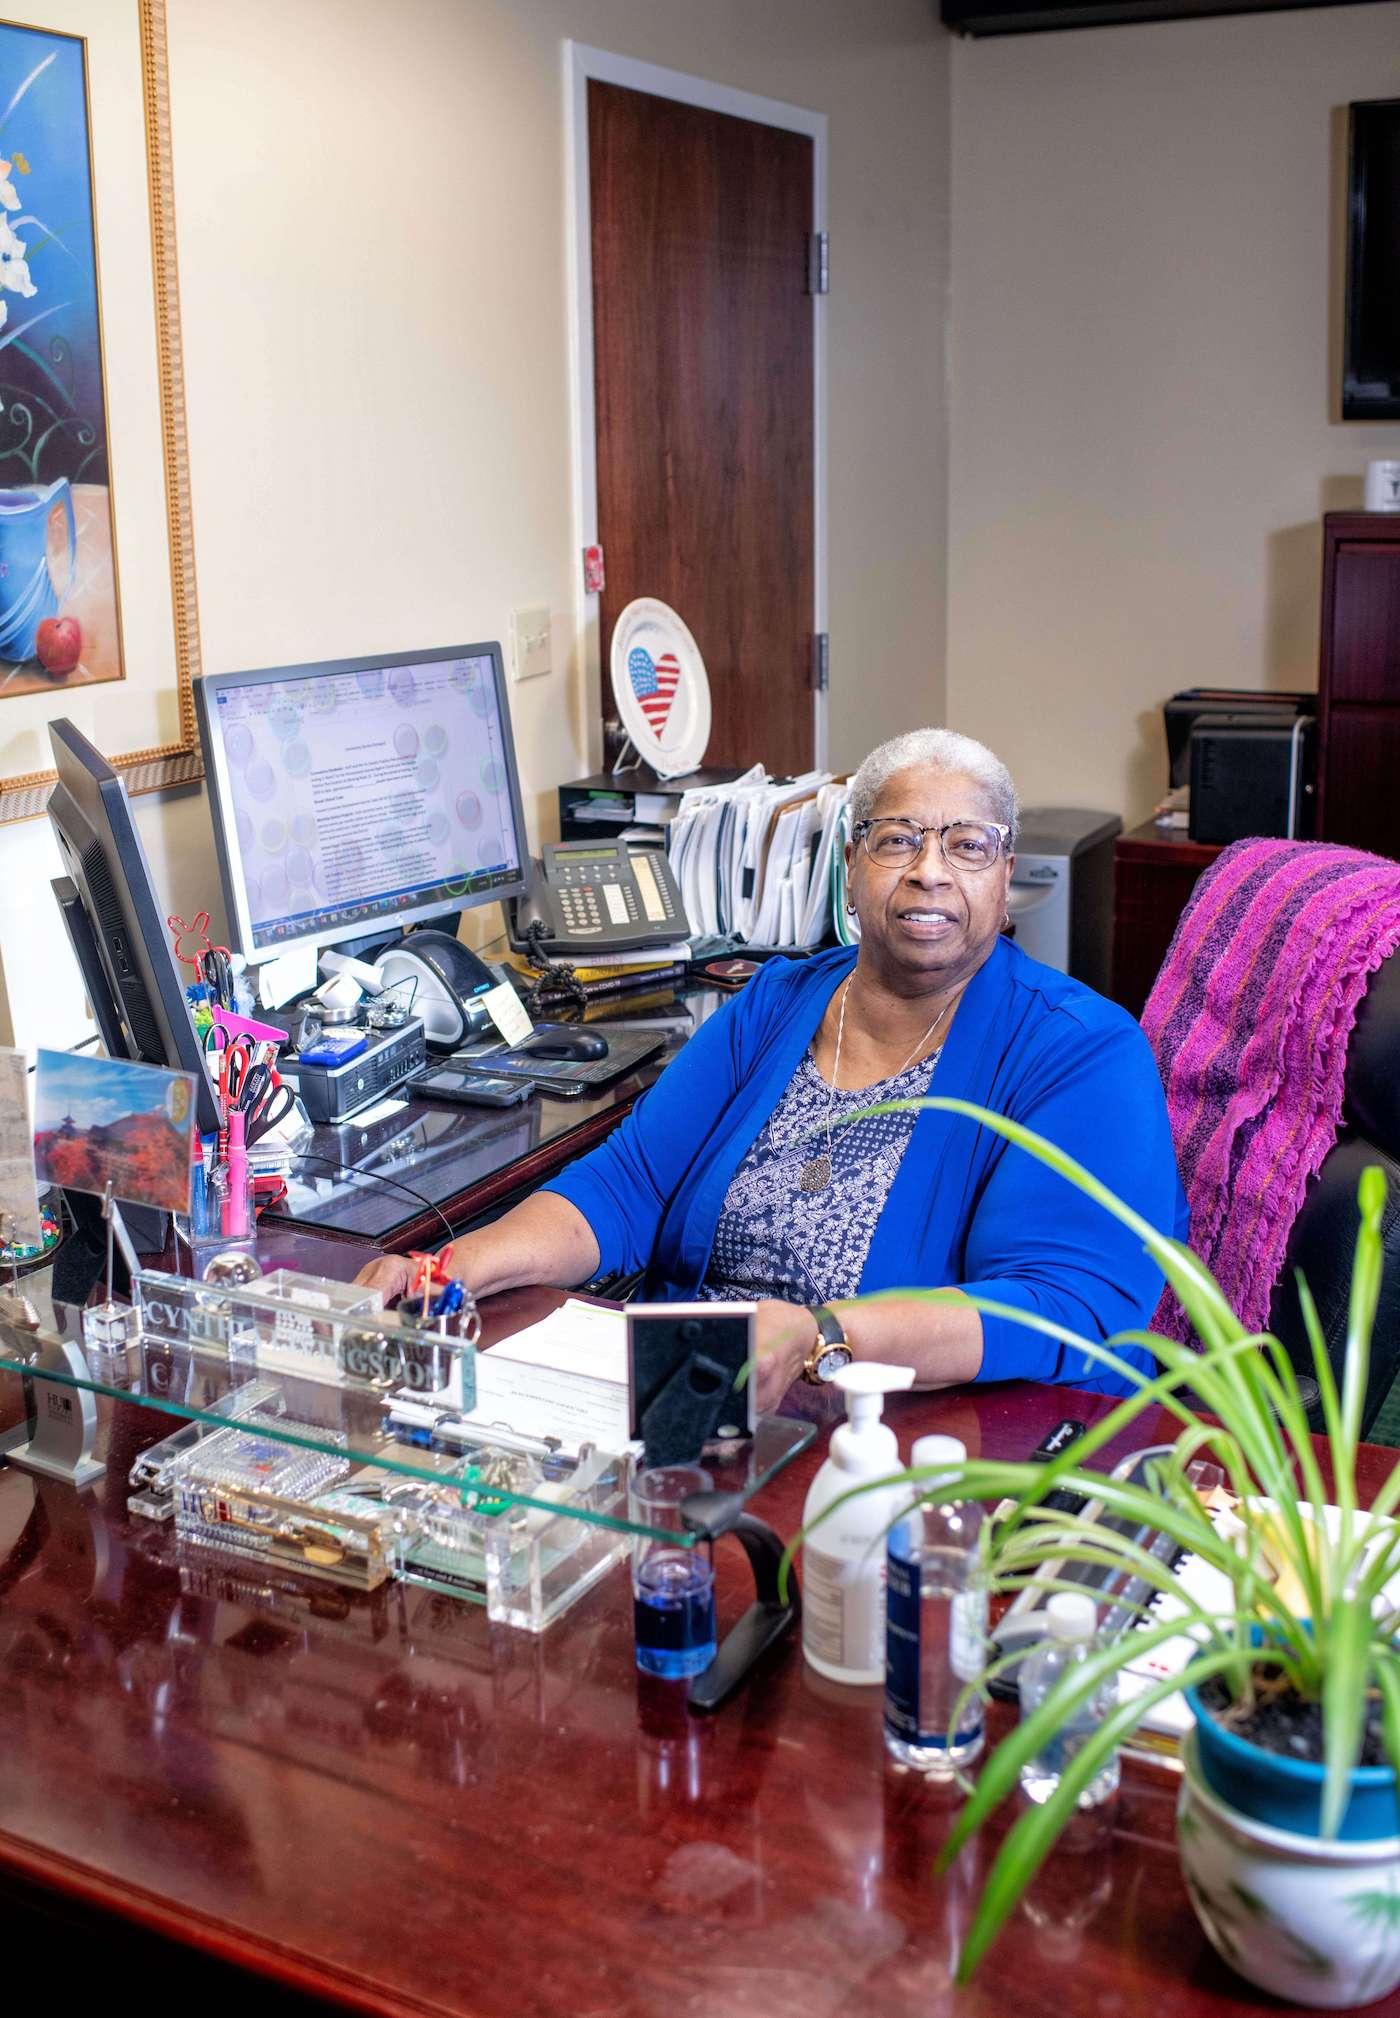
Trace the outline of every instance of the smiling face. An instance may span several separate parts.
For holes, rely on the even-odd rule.
[[[873,861],[860,843],[847,849],[848,887],[861,929],[861,962],[873,962],[887,981],[903,990],[937,989],[964,983],[988,958],[1004,925],[1013,858],[1002,853],[988,868],[972,870],[945,861],[933,836],[929,836],[917,861],[892,869]],[[956,820],[995,822],[996,814],[986,789],[968,775],[921,764],[896,773],[883,788],[871,818],[900,818],[940,828]]]

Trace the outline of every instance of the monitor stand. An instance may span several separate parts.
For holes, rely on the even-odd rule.
[[[383,952],[403,939],[407,935],[403,929],[395,927],[382,928],[357,939],[338,942],[333,950],[352,958],[364,960],[372,964],[374,954]],[[443,931],[455,939],[462,915],[460,911],[433,918],[429,921],[434,929]]]

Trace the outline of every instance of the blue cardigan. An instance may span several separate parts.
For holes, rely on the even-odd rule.
[[[855,964],[856,950],[842,947],[801,962],[772,960],[695,1034],[612,1136],[545,1186],[574,1203],[596,1235],[603,1271],[649,1269],[649,1293],[672,1300],[693,1297],[704,1276],[727,1187],[811,1042],[833,992]],[[1149,1322],[1164,1281],[1156,1264],[1123,1225],[1038,1160],[961,1115],[921,1112],[871,1241],[860,1291],[953,1285],[1055,1321],[1096,1342]],[[1002,940],[967,987],[934,1075],[931,1092],[985,1105],[1038,1131],[1080,1161],[1153,1224],[1184,1239],[1187,1221],[1160,1079],[1145,1037],[1127,1012]],[[1128,1384],[1077,1352],[1003,1317],[984,1315],[981,1381],[1027,1378],[1122,1394]],[[1130,1346],[1122,1356],[1150,1372],[1151,1354]]]

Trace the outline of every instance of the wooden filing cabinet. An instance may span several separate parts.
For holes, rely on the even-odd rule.
[[[1321,838],[1400,858],[1400,515],[1384,513],[1333,513],[1325,516],[1319,695],[1318,830]]]
[[[1223,852],[1218,845],[1193,842],[1180,830],[1163,829],[1150,821],[1118,837],[1114,857],[1114,916],[1112,996],[1135,1016],[1140,1016],[1181,914],[1201,874]]]

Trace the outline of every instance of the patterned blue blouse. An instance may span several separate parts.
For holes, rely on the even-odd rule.
[[[860,1089],[832,1091],[820,1074],[810,1049],[803,1057],[768,1120],[730,1181],[718,1221],[712,1255],[698,1295],[705,1300],[758,1300],[771,1297],[806,1305],[857,1294],[874,1231],[919,1116],[912,1109],[839,1125],[843,1117],[886,1100],[919,1098],[928,1091],[939,1050],[891,1078]],[[830,1103],[832,1179],[819,1191],[803,1191],[799,1178],[808,1162],[827,1151],[826,1122]]]

